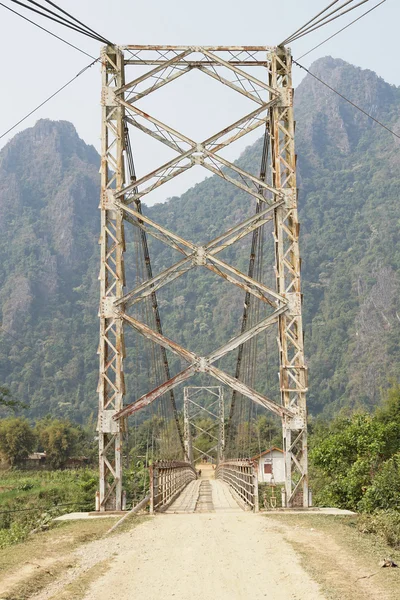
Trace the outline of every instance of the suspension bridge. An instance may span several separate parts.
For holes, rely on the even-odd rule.
[[[281,422],[285,468],[283,506],[310,506],[307,459],[307,372],[303,345],[301,275],[294,138],[292,64],[305,68],[291,56],[288,46],[370,1],[334,0],[277,46],[199,46],[135,45],[118,46],[53,2],[11,3],[104,45],[99,59],[3,3],[7,10],[94,60],[0,136],[6,135],[100,60],[102,80],[100,283],[99,400],[98,420],[100,481],[97,506],[100,511],[121,510],[124,504],[123,467],[131,448],[129,438],[147,418],[151,423],[145,456],[133,456],[144,460],[149,475],[142,503],[147,498],[153,511],[171,510],[177,503],[214,506],[227,486],[239,504],[257,511],[257,477],[252,458],[254,454],[255,418],[264,411]],[[152,193],[193,168],[201,167],[240,193],[241,210],[215,221],[221,231],[212,239],[195,239],[147,214],[143,199],[152,201]],[[159,90],[195,73],[243,97],[253,109],[211,135],[196,140],[156,116],[144,103]],[[202,271],[222,279],[221,296],[234,299],[242,315],[231,315],[230,339],[215,349],[210,345],[217,336],[210,330],[208,347],[196,351],[175,340],[168,318],[176,291],[178,278],[190,276],[194,288]],[[263,135],[258,168],[233,162],[226,152],[234,142],[260,129]],[[196,406],[190,391],[207,392],[218,388],[217,413],[209,401],[197,404],[197,417],[213,417],[200,422],[190,415],[190,406]],[[395,132],[306,69],[317,81],[398,138]],[[137,175],[134,157],[147,152],[156,163],[152,169]],[[382,0],[301,56],[305,56],[385,3]],[[215,463],[215,482],[199,479],[199,462],[207,460]],[[137,142],[138,133],[159,145],[154,151]],[[234,249],[239,247],[249,256],[245,267]],[[208,448],[200,447],[197,441],[203,435],[211,441]],[[193,327],[193,346],[198,336]]]

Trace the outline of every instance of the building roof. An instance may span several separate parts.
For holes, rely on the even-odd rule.
[[[32,452],[28,457],[29,460],[40,460],[46,458],[46,452]]]
[[[274,446],[253,457],[252,456],[252,460],[256,460],[272,452],[273,451],[277,451],[282,453],[283,455],[283,450],[279,448]]]

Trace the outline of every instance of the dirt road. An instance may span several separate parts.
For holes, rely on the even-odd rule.
[[[94,581],[84,600],[130,600],[134,598],[188,600],[266,600],[324,600],[317,585],[304,571],[294,550],[269,520],[251,513],[220,513],[204,513],[159,515],[149,520],[125,535],[130,537],[130,550],[124,543],[124,551],[115,556],[106,574]]]

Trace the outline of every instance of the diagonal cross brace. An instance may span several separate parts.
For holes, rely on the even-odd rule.
[[[274,98],[263,104],[237,121],[200,143],[196,142],[169,126],[120,98],[116,98],[117,102],[130,112],[153,124],[159,133],[154,132],[146,127],[139,125],[135,119],[129,119],[130,123],[152,137],[178,151],[176,139],[190,147],[186,151],[179,151],[179,156],[165,163],[136,181],[126,186],[118,193],[119,198],[133,192],[132,201],[150,192],[179,174],[181,169],[188,170],[197,163],[210,170],[210,166],[204,160],[211,156],[226,167],[254,182],[263,189],[268,190],[279,198],[282,192],[270,186],[260,179],[240,169],[235,165],[216,154],[217,150],[226,147],[250,131],[264,124],[268,117],[260,118],[251,125],[242,127],[245,123],[249,123],[262,113],[276,104],[278,99]],[[216,141],[238,128],[239,132],[215,147]],[[256,192],[231,178],[233,184],[257,197]],[[139,192],[135,189],[156,177],[160,178],[153,184]],[[172,136],[173,143],[163,138],[162,132],[166,132],[163,137]],[[184,167],[179,165],[182,160],[191,160]],[[176,173],[163,174],[175,168]],[[261,201],[266,202],[265,198],[260,195]],[[214,173],[220,175],[217,168]]]
[[[138,219],[134,224],[141,228],[145,228],[147,232],[175,249],[179,249],[182,253],[186,254],[186,258],[176,263],[156,276],[127,293],[116,302],[116,306],[130,306],[179,277],[194,267],[199,265],[208,268],[222,277],[228,278],[219,268],[225,269],[232,274],[229,280],[234,284],[238,285],[237,279],[233,280],[233,276],[241,278],[245,281],[246,287],[240,282],[239,286],[272,306],[276,306],[276,302],[269,300],[266,294],[271,296],[281,303],[287,303],[286,299],[263,284],[245,275],[225,262],[215,258],[215,255],[235,243],[243,237],[271,220],[269,214],[284,202],[280,201],[247,219],[203,246],[198,246],[171,232],[151,219],[140,213],[136,210],[117,201],[114,205]],[[162,239],[150,229],[138,221],[139,219],[163,235]]]
[[[114,415],[115,420],[128,416],[152,402],[165,393],[197,372],[206,372],[272,412],[282,417],[283,415],[294,416],[293,411],[277,404],[220,369],[216,368],[211,364],[267,328],[277,321],[280,315],[288,309],[285,305],[268,317],[262,320],[253,327],[230,340],[223,346],[207,357],[201,357],[179,345],[165,336],[156,332],[146,325],[124,313],[120,313],[120,317],[146,338],[171,351],[180,357],[191,363],[189,367],[157,388],[146,394],[133,403],[128,405]]]

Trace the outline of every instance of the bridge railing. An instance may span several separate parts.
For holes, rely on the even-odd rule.
[[[228,484],[233,494],[239,503],[244,509],[249,508],[255,512],[259,511],[258,492],[258,482],[257,469],[251,459],[231,459],[231,460],[220,462],[216,470],[216,478],[222,480]]]
[[[197,478],[197,473],[190,463],[177,461],[159,461],[150,466],[150,513],[161,512],[167,508],[179,495],[188,484]]]

